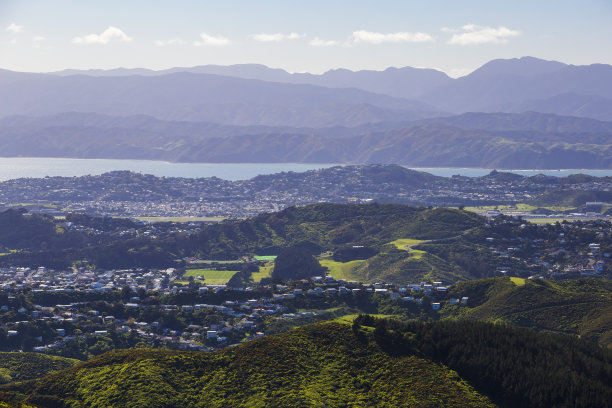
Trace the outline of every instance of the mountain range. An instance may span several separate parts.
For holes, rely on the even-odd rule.
[[[42,74],[0,70],[0,156],[131,158],[195,162],[276,162],[395,163],[418,166],[454,166],[516,168],[611,168],[612,122],[612,66],[600,64],[577,66],[525,57],[518,59],[491,61],[465,77],[454,79],[439,71],[406,67],[374,71],[332,70],[320,75],[292,73],[259,65],[204,66],[163,70],[127,69],[79,71],[71,70]]]

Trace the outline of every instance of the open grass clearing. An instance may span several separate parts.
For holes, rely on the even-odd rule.
[[[200,283],[214,285],[219,285],[226,284],[237,271],[231,271],[208,269],[192,269],[185,272],[184,277],[192,277],[196,278],[200,276],[204,278],[203,280],[197,279]]]
[[[333,259],[325,258],[319,258],[318,260],[321,266],[328,268],[330,275],[335,279],[354,280],[352,272],[366,260],[356,260],[344,263],[335,261]]]
[[[417,259],[421,259],[426,252],[427,251],[418,250],[414,250],[414,249],[410,251],[410,254],[411,258]]]
[[[251,276],[252,276],[252,278],[255,283],[259,283],[263,278],[270,278],[271,276],[272,271],[274,268],[274,262],[268,262],[264,265],[259,267],[259,271],[257,272],[253,272]]]
[[[527,281],[523,278],[514,277],[510,277],[510,280],[517,286],[524,286],[526,282]]]
[[[392,244],[396,246],[396,248],[403,250],[408,250],[407,246],[408,247],[410,247],[418,244],[424,242],[423,240],[410,239],[406,238],[407,239],[398,239],[394,241],[390,242],[390,244]]]
[[[254,258],[258,261],[273,261],[278,257],[275,255],[269,255],[263,256],[255,255]]]

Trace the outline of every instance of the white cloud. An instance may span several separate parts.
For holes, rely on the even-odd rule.
[[[406,43],[411,42],[413,43],[430,42],[436,41],[430,34],[420,32],[413,32],[415,33],[405,32],[389,33],[385,34],[381,33],[365,31],[366,30],[361,30],[352,32],[351,40],[355,43],[367,43],[371,44],[392,43]]]
[[[305,35],[293,32],[289,34],[278,33],[270,34],[263,33],[255,34],[251,36],[254,40],[262,42],[280,42],[286,40],[294,40],[305,37]]]
[[[194,42],[194,46],[225,46],[231,43],[229,39],[225,37],[221,36],[216,36],[210,35],[206,33],[201,33],[200,35],[201,41]]]
[[[31,39],[35,42],[41,42],[46,40],[46,38],[42,36],[36,35],[38,36],[35,36]]]
[[[23,32],[23,26],[17,25],[17,24],[13,22],[13,23],[6,27],[6,31],[8,31],[14,33],[18,33]]]
[[[522,33],[516,30],[512,30],[506,27],[502,26],[495,28],[488,26],[479,26],[472,24],[467,24],[462,27],[460,32],[454,33],[448,42],[449,44],[462,45],[472,45],[488,43],[507,43],[509,38],[518,36]]]
[[[335,46],[339,44],[337,41],[333,40],[325,40],[318,38],[320,37],[316,37],[308,43],[312,46],[322,47],[326,47]]]
[[[106,44],[113,40],[117,40],[121,42],[130,42],[134,39],[127,35],[120,29],[116,27],[110,26],[104,31],[100,34],[91,34],[81,37],[76,37],[71,41],[76,44]]]
[[[170,46],[178,45],[182,45],[186,44],[186,41],[180,38],[170,38],[172,39],[163,40],[159,40],[155,41],[155,45],[159,47]]]

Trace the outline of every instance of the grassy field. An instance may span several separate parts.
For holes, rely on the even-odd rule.
[[[465,210],[478,212],[481,211],[490,211],[494,210],[505,211],[532,211],[539,207],[531,205],[521,203],[514,205],[501,205],[479,206],[469,206],[465,207]]]
[[[268,262],[264,265],[259,267],[259,272],[255,272],[251,275],[253,279],[253,281],[257,283],[261,281],[261,279],[271,277],[271,273],[274,267],[274,262]]]
[[[205,279],[197,281],[206,284],[215,285],[219,285],[226,284],[237,271],[229,271],[209,269],[191,269],[186,271],[183,277],[189,277],[191,276],[196,277],[201,276]]]
[[[323,259],[319,258],[319,262],[323,267],[327,267],[331,276],[335,279],[355,280],[354,276],[352,275],[352,271],[366,261],[362,260],[356,260],[344,263],[335,261],[329,258]]]
[[[416,245],[423,242],[423,240],[409,239],[399,239],[391,242],[389,243],[394,245],[399,249],[403,250],[407,250],[406,246],[411,246]]]
[[[524,286],[526,281],[524,278],[512,277],[510,277],[510,280],[517,286]]]
[[[269,256],[261,256],[255,255],[254,258],[258,261],[273,261],[275,260],[277,256],[273,255]]]

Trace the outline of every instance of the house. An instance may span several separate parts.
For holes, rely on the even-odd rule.
[[[450,304],[455,305],[457,305],[459,303],[459,299],[455,298],[452,298],[449,300]]]
[[[382,294],[384,294],[388,292],[388,289],[384,288],[376,288],[375,291],[375,293]]]
[[[432,303],[432,309],[435,310],[439,310],[440,308],[440,303],[436,302],[437,303]]]
[[[470,298],[466,297],[462,297],[461,302],[462,304],[466,304],[468,303],[468,299]]]

